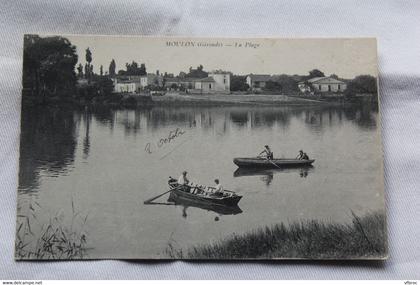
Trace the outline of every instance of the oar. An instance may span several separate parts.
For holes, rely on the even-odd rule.
[[[265,159],[275,166],[280,169],[283,169],[281,167],[276,164],[266,157]]]
[[[160,197],[166,194],[179,188],[184,185],[180,185],[180,186],[174,188],[159,195],[144,201],[144,204],[148,204]]]

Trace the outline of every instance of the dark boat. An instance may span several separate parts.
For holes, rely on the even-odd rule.
[[[190,199],[185,199],[184,196],[180,196],[175,192],[171,192],[169,198],[168,197],[168,202],[175,204],[173,205],[178,205],[183,206],[187,208],[190,207],[199,208],[205,210],[214,212],[220,215],[234,215],[242,213],[242,211],[238,205],[232,206],[221,205],[217,204],[203,203],[197,202]]]
[[[307,160],[292,159],[282,158],[277,158],[270,160],[265,159],[267,158],[260,158],[257,157],[253,158],[234,158],[233,162],[239,167],[250,168],[280,168],[309,166],[316,160],[311,159]]]
[[[195,185],[182,185],[178,184],[176,179],[170,178],[168,182],[169,186],[171,190],[172,197],[186,201],[210,205],[236,206],[243,196],[237,195],[234,191],[225,190],[221,193],[211,193],[216,189],[213,187],[208,187]]]

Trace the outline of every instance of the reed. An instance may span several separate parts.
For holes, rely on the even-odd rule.
[[[298,222],[287,225],[281,223],[271,226],[257,229],[245,234],[240,235],[234,234],[227,238],[207,245],[199,245],[186,250],[175,249],[173,245],[168,246],[166,253],[172,258],[205,259],[240,259],[255,258],[259,259],[286,258],[331,259],[360,259],[371,258],[379,259],[387,257],[387,249],[385,215],[381,213],[371,213],[360,218],[352,212],[352,223],[346,224],[326,223],[314,220]]]
[[[16,235],[15,252],[15,260],[40,259],[81,259],[86,257],[87,246],[87,234],[85,230],[85,226],[88,219],[88,215],[83,215],[75,209],[73,201],[72,202],[72,216],[67,220],[63,214],[58,213],[47,222],[42,224],[38,222],[39,213],[42,209],[36,202],[30,205],[26,215],[20,214],[18,215]]]

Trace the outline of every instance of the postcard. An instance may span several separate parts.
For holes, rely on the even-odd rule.
[[[16,260],[103,259],[212,259],[216,260],[269,259],[387,259],[386,213],[384,199],[383,164],[378,93],[377,43],[375,38],[278,39],[274,38],[193,38],[72,35],[24,35],[20,156],[15,253]]]

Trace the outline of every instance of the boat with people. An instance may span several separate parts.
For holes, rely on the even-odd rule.
[[[208,211],[213,212],[219,215],[236,215],[242,213],[242,209],[237,205],[233,206],[229,206],[220,204],[206,203],[198,202],[194,200],[186,198],[183,196],[179,195],[175,192],[171,192],[168,198],[168,203],[172,203],[173,205],[182,206],[186,208],[186,209],[191,207],[193,208],[197,208]]]
[[[177,179],[170,177],[168,183],[171,193],[172,199],[180,199],[197,203],[218,205],[229,206],[237,206],[242,197],[243,196],[238,195],[233,191],[223,189],[222,191],[216,191],[215,187],[200,185],[191,183],[187,184],[179,184]]]
[[[241,158],[234,158],[233,163],[239,167],[250,168],[276,168],[297,167],[310,166],[316,160],[312,159],[305,159],[283,158],[276,158],[270,159],[262,157],[243,157]]]

